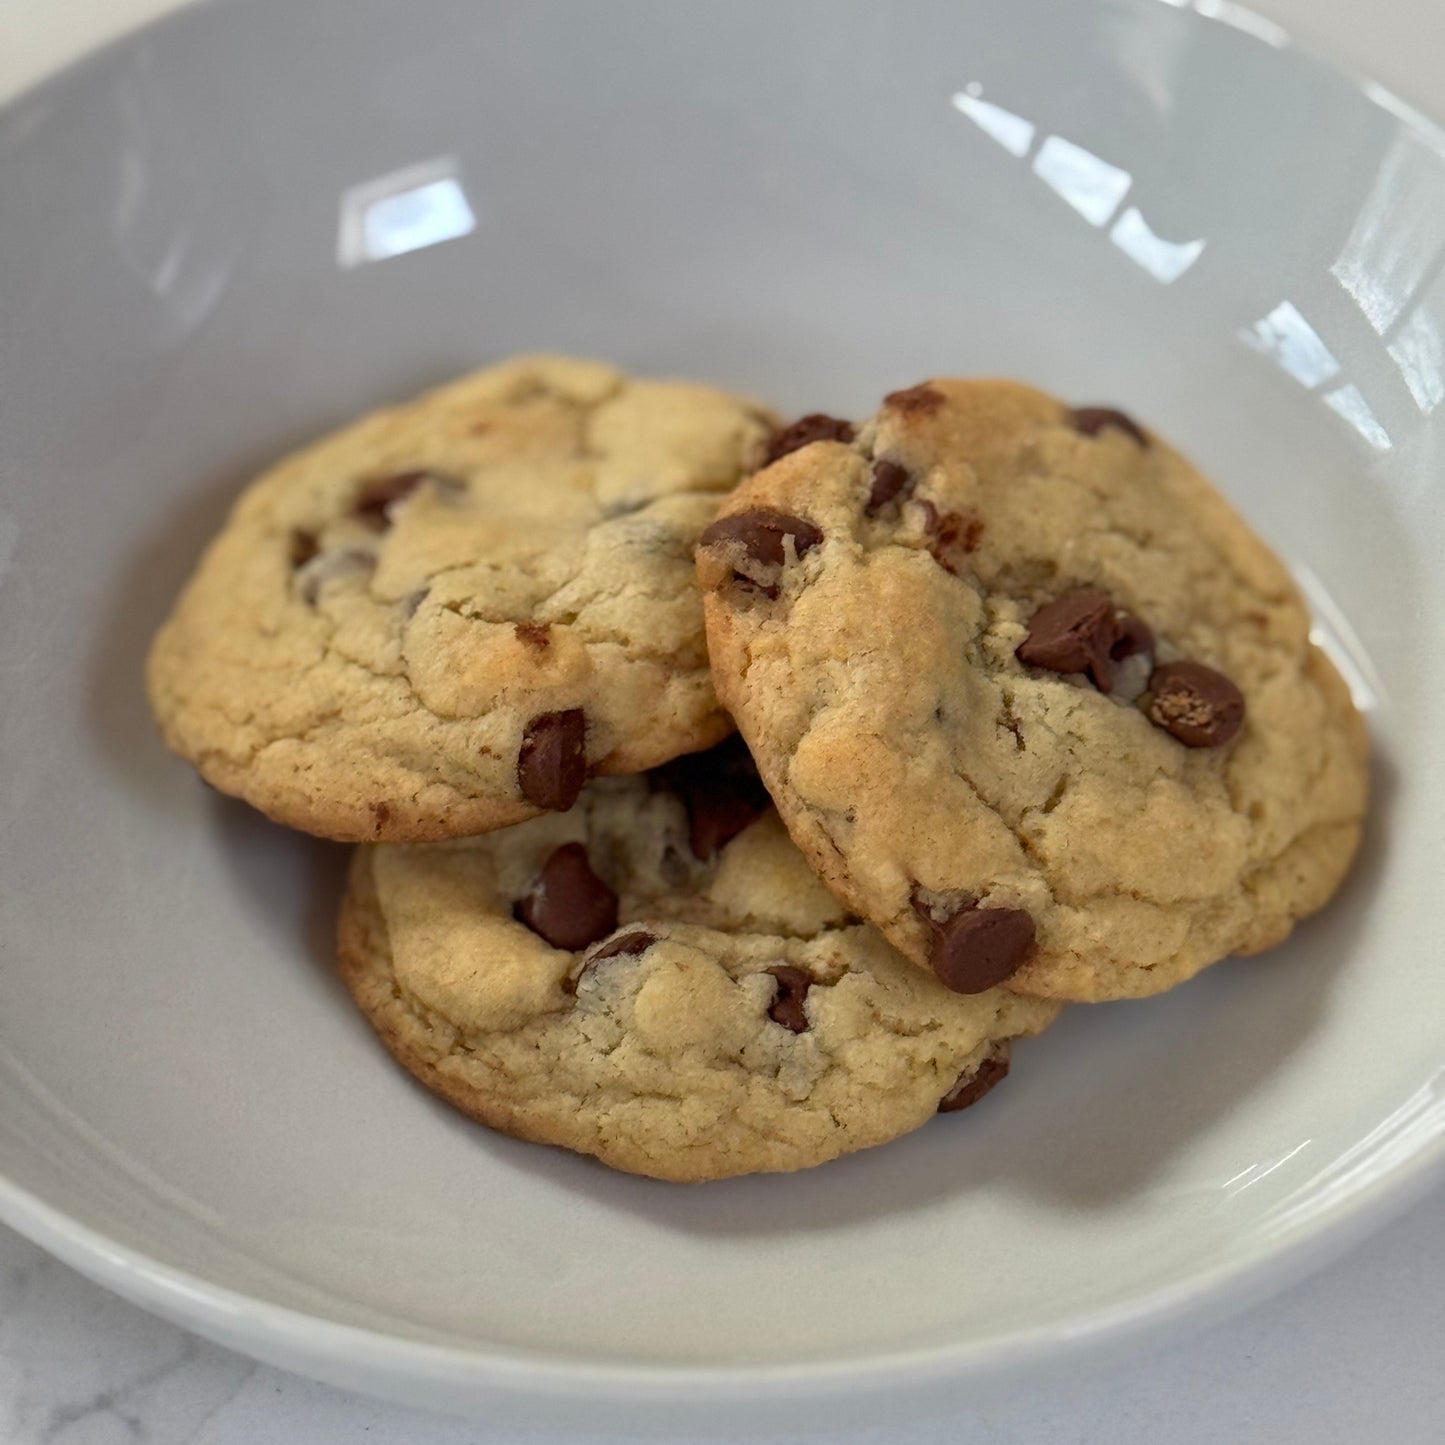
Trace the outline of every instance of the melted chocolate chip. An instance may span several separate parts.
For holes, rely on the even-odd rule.
[[[575,994],[582,977],[591,971],[597,963],[617,957],[641,955],[657,940],[656,936],[644,930],[634,929],[617,935],[587,954],[581,964],[562,984],[564,991]]]
[[[689,822],[689,844],[694,857],[703,862],[711,860],[721,849],[766,810],[772,802],[759,777],[754,762],[740,736],[736,735],[706,752],[681,756],[653,772],[655,783],[678,794],[686,809]]]
[[[884,406],[910,416],[928,416],[937,411],[945,403],[946,397],[927,382],[912,387],[887,394],[884,399]]]
[[[946,1113],[960,1111],[975,1103],[1005,1078],[1009,1071],[1010,1059],[1007,1045],[999,1045],[983,1059],[974,1071],[962,1075],[939,1102],[938,1113]]]
[[[925,500],[918,503],[924,510],[928,550],[942,567],[955,576],[965,567],[967,556],[975,550],[983,530],[982,521],[972,514],[949,511],[940,512],[931,502]]]
[[[1231,680],[1218,671],[1196,662],[1180,661],[1157,666],[1150,675],[1148,689],[1151,695],[1147,711],[1150,720],[1190,748],[1218,747],[1228,742],[1239,732],[1245,713],[1245,703],[1242,693]]]
[[[618,900],[615,892],[592,870],[584,845],[575,842],[561,846],[551,854],[526,895],[516,903],[515,916],[554,947],[571,951],[581,950],[612,932],[618,924]]]
[[[539,652],[546,651],[550,644],[550,625],[531,621],[525,621],[515,624],[514,632],[517,639],[530,648]]]
[[[801,557],[823,540],[823,533],[810,522],[798,517],[768,509],[759,509],[718,519],[702,532],[701,544],[740,543],[750,558],[765,564],[782,565],[786,559],[785,538],[793,537],[795,555]]]
[[[1115,612],[1116,639],[1109,652],[1113,665],[1113,694],[1122,704],[1133,704],[1146,691],[1149,677],[1155,665],[1155,640],[1151,629],[1131,612]]]
[[[1132,612],[1117,611],[1113,618],[1115,638],[1109,650],[1110,658],[1117,662],[1139,654],[1152,653],[1155,646],[1155,639],[1151,628]]]
[[[301,529],[293,529],[289,538],[289,559],[293,568],[299,568],[317,556],[319,551],[319,540],[314,532]]]
[[[1015,652],[1023,663],[1059,673],[1087,673],[1099,690],[1108,693],[1113,686],[1112,649],[1120,637],[1115,622],[1115,608],[1110,598],[1103,591],[1088,590],[1070,593],[1040,608],[1030,620],[1028,635]]]
[[[1101,407],[1085,407],[1072,410],[1068,416],[1069,424],[1077,431],[1086,436],[1095,437],[1106,428],[1113,427],[1123,431],[1134,439],[1140,446],[1147,447],[1150,441],[1144,430],[1125,413],[1116,409]]]
[[[391,523],[390,508],[414,494],[424,483],[431,482],[443,490],[458,493],[464,489],[464,483],[444,474],[424,469],[398,473],[368,482],[359,491],[353,504],[353,512],[374,530],[385,530]]]
[[[778,597],[780,573],[787,560],[786,538],[792,537],[794,556],[800,558],[824,540],[822,531],[804,519],[769,509],[758,509],[718,519],[703,531],[699,542],[702,547],[728,546],[734,555],[733,576],[751,585],[772,599]]]
[[[389,525],[388,510],[394,504],[410,496],[430,477],[426,470],[413,470],[377,479],[365,484],[358,493],[353,505],[354,513],[375,529],[382,530]]]
[[[570,808],[576,800],[587,777],[585,750],[586,716],[580,708],[537,715],[527,726],[519,752],[517,778],[523,798],[541,808],[560,811]]]
[[[770,465],[786,455],[814,442],[827,441],[851,442],[856,431],[850,422],[819,413],[804,416],[790,425],[774,432],[765,445],[763,466]]]
[[[642,930],[633,930],[618,935],[599,947],[589,955],[588,962],[593,963],[614,957],[639,955],[647,950],[657,939],[655,935]]]
[[[929,958],[936,975],[951,990],[966,994],[980,993],[1005,981],[1024,963],[1034,947],[1035,927],[1031,916],[1023,910],[1004,907],[980,907],[970,903],[942,919],[936,919],[915,895],[915,907],[933,931]]]
[[[778,965],[767,970],[778,981],[777,995],[767,1011],[771,1019],[796,1034],[804,1033],[810,1027],[804,1005],[813,980],[803,970],[787,965]]]
[[[894,462],[886,460],[874,461],[871,472],[872,479],[870,491],[864,509],[867,515],[876,516],[899,501],[911,491],[916,481],[905,468]]]

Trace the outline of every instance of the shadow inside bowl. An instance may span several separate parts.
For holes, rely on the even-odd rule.
[[[206,549],[247,485],[269,465],[327,430],[326,410],[305,424],[292,426],[268,444],[245,446],[226,458],[218,480],[193,491],[183,486],[179,499],[105,585],[102,618],[96,629],[86,707],[88,727],[112,779],[140,801],[163,810],[179,807],[188,772],[167,755],[146,701],[145,664],[151,643]],[[451,368],[434,361],[422,368],[411,368],[369,399],[376,406],[441,384],[468,367],[464,358]],[[354,418],[361,407],[354,402],[337,406],[329,421],[336,426]]]
[[[211,798],[210,818],[236,881],[253,904],[252,915],[289,936],[289,950],[302,966],[309,965],[322,976],[328,990],[346,1010],[353,1008],[336,967],[337,922],[351,851],[350,846],[311,837],[277,825],[241,801],[216,793]],[[288,909],[277,905],[283,899],[300,900]]]
[[[165,750],[149,710],[145,688],[145,664],[150,645],[205,546],[219,529],[239,490],[234,479],[208,487],[185,501],[120,572],[98,630],[88,696],[87,720],[97,749],[116,783],[158,808],[166,806],[166,797],[187,781],[186,773]]]

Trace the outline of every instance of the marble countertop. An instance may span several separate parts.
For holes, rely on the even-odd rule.
[[[1445,1189],[1337,1265],[1281,1297],[1170,1350],[1114,1369],[1041,1380],[1025,1396],[1002,1400],[965,1417],[828,1435],[829,1445],[1213,1445],[1226,1441],[1319,1445],[1383,1439],[1394,1445],[1436,1445],[1445,1435]],[[108,1294],[8,1230],[0,1229],[0,1442],[7,1445],[324,1445],[365,1440],[370,1445],[479,1445],[520,1438],[542,1445],[580,1437],[498,1434],[480,1426],[371,1401],[275,1370],[198,1339]],[[622,1437],[592,1435],[586,1445],[606,1445]]]
[[[833,1445],[927,1445],[966,1441],[980,1445],[1144,1445],[1214,1445],[1227,1440],[1307,1445],[1385,1438],[1393,1445],[1435,1445],[1445,1437],[1445,1190],[1439,1190],[1339,1264],[1272,1301],[1169,1350],[1106,1370],[1042,1378],[1027,1394],[994,1402],[965,1417],[829,1436]],[[198,1339],[117,1299],[0,1226],[0,1445],[316,1445],[364,1439],[374,1445],[472,1445],[507,1438],[483,1427],[379,1403],[285,1374]],[[1436,0],[1259,0],[1258,7],[1324,53],[1380,78],[1423,109],[1439,109],[1438,60],[1445,52],[1445,7]],[[109,37],[177,4],[174,0],[0,0],[0,100]],[[618,1438],[592,1435],[590,1445]]]

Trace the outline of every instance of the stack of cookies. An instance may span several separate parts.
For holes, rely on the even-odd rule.
[[[762,407],[697,384],[631,380],[602,364],[546,358],[505,363],[358,423],[280,464],[246,490],[155,641],[149,695],[167,742],[213,784],[293,828],[358,844],[339,926],[339,966],[353,996],[392,1055],[426,1085],[486,1125],[662,1179],[693,1180],[809,1166],[887,1140],[976,1101],[1008,1073],[1011,1041],[1043,1030],[1063,1004],[1157,994],[1222,957],[1274,945],[1336,889],[1357,845],[1366,795],[1366,737],[1345,685],[1310,639],[1307,611],[1283,566],[1184,459],[1119,411],[1070,408],[1013,382],[940,380],[891,394],[867,423],[813,415],[782,429]]]

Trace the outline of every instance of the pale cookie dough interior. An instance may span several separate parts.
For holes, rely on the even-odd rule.
[[[1356,848],[1366,796],[1366,735],[1342,679],[1309,638],[1309,616],[1284,566],[1180,455],[1115,412],[1070,411],[1047,395],[1009,382],[942,382],[896,394],[849,439],[815,441],[784,456],[732,494],[699,552],[716,686],[753,751],[792,836],[840,899],[881,927],[898,948],[924,967],[940,967],[941,940],[954,920],[1019,921],[1009,988],[1060,999],[1090,1000],[1158,993],[1226,954],[1267,948],[1333,894]],[[1108,693],[1087,676],[1024,663],[1018,655],[1043,607],[1086,591],[1103,594],[1113,609],[1105,644],[1141,619],[1151,636],[1137,654],[1101,662]],[[1211,698],[1165,696],[1166,677],[1189,677],[1189,667],[1215,682]],[[1232,681],[1244,700],[1227,718]]]
[[[1056,1006],[997,990],[967,998],[950,992],[898,956],[875,930],[850,919],[810,872],[761,794],[746,808],[689,793],[689,802],[656,776],[594,781],[574,809],[482,837],[429,847],[359,849],[341,922],[340,961],[348,986],[392,1054],[420,1079],[473,1117],[507,1133],[595,1155],[613,1167],[666,1179],[697,1180],[806,1167],[898,1136],[981,1093],[1006,1071],[1008,1039],[1035,1032],[1054,1016]],[[566,927],[599,898],[616,895],[588,927],[593,940],[584,948],[555,948],[513,914],[527,910],[550,860],[579,844],[596,875],[587,900],[550,897],[551,924]]]
[[[589,773],[633,772],[716,741],[731,729],[712,692],[691,559],[694,541],[769,429],[761,409],[699,384],[630,380],[606,365],[540,357],[479,371],[403,406],[374,414],[283,461],[246,490],[156,639],[147,671],[151,702],[167,741],[213,784],[293,826],[338,839],[423,840],[481,831],[566,805]]]

